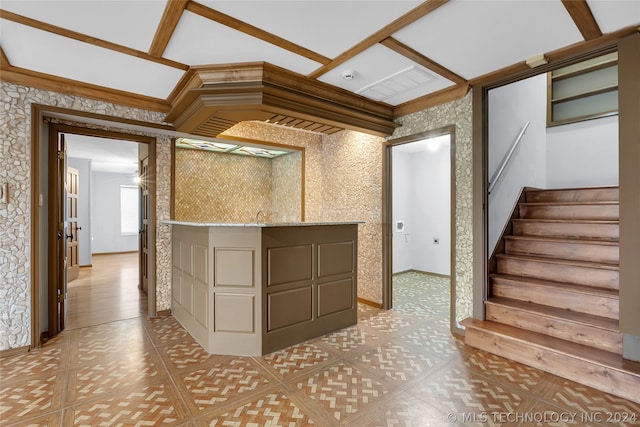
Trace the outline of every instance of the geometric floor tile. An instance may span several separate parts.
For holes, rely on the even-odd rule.
[[[154,341],[158,345],[165,345],[170,342],[186,339],[193,339],[173,316],[164,316],[156,318],[147,319],[147,328]]]
[[[550,382],[545,380],[548,376],[545,372],[501,357],[493,354],[482,351],[473,351],[468,354],[463,363],[468,367],[477,371],[483,375],[497,379],[506,383],[510,383],[524,391],[532,393],[543,392],[550,386]]]
[[[422,325],[409,333],[402,336],[403,342],[407,343],[424,353],[430,353],[438,356],[448,361],[452,355],[457,355],[464,354],[468,349],[465,345],[462,339],[452,336],[449,331],[443,331],[430,325]]]
[[[16,421],[29,417],[34,417],[43,413],[60,408],[60,399],[63,383],[63,377],[62,372],[58,374],[54,373],[38,377],[34,377],[20,382],[14,381],[7,384],[3,381],[0,387],[0,418],[3,422]]]
[[[93,398],[101,394],[108,393],[123,387],[146,381],[158,379],[164,374],[159,359],[150,352],[146,352],[141,357],[119,358],[112,360],[102,360],[90,365],[86,365],[70,370],[68,387],[67,402],[73,403],[79,400]]]
[[[58,345],[47,347],[28,352],[24,355],[2,358],[0,360],[0,377],[4,383],[15,378],[23,378],[27,376],[38,375],[56,371],[64,368],[68,358],[67,352],[69,347]]]
[[[115,357],[128,358],[139,358],[144,356],[147,351],[146,347],[150,346],[150,343],[144,339],[129,342],[121,343],[116,342],[108,337],[99,337],[84,343],[72,343],[70,354],[71,363],[83,364],[94,363],[102,358],[111,358]]]
[[[455,414],[479,414],[488,412],[511,413],[516,412],[523,401],[523,397],[514,391],[498,382],[492,382],[478,374],[456,364],[450,364],[444,371],[429,379],[429,381],[423,381],[406,390],[417,397],[422,398],[430,402],[437,402],[438,406],[443,412]]]
[[[45,342],[41,349],[0,357],[0,427],[37,426],[145,426],[149,425],[204,426],[295,426],[314,425],[332,427],[510,425],[519,427],[548,426],[640,426],[640,405],[509,360],[464,345],[464,340],[450,331],[448,278],[409,271],[393,277],[394,309],[386,310],[358,303],[358,324],[260,357],[242,357],[208,354],[171,315],[149,319],[136,318],[67,330]],[[558,417],[575,414],[574,424]],[[510,414],[521,417],[515,422],[502,418]],[[535,421],[535,416],[547,417],[545,422]]]
[[[218,416],[210,417],[204,417],[198,421],[198,426],[212,426],[216,425],[225,426],[297,426],[315,425],[313,421],[285,395],[281,393],[270,393],[239,407],[232,411],[227,412]]]
[[[548,400],[571,411],[582,414],[600,414],[604,419],[601,424],[634,425],[640,425],[640,404],[635,403],[591,388],[587,386],[566,380],[560,380],[557,385],[549,390],[548,396]]]
[[[324,342],[328,344],[337,350],[345,352],[358,348],[371,342],[371,341],[379,339],[379,337],[362,328],[362,325],[354,325],[344,329],[330,333],[320,338]]]
[[[405,381],[420,375],[442,361],[436,358],[429,359],[423,355],[414,352],[402,345],[389,342],[359,356],[355,359],[369,368],[375,369],[385,373],[390,378],[400,381]]]
[[[61,416],[59,411],[51,413],[45,415],[34,418],[22,419],[22,421],[9,425],[12,427],[60,427],[61,423],[60,418]],[[0,417],[0,425],[4,419]]]
[[[244,359],[235,358],[228,361],[181,375],[181,379],[190,397],[190,406],[195,412],[210,408],[218,403],[227,401],[231,398],[247,392],[253,391],[269,383],[267,377]]]
[[[390,333],[395,332],[412,324],[412,322],[405,316],[400,315],[392,311],[383,311],[375,315],[370,317],[361,322],[363,325],[371,328],[383,333]]]
[[[265,362],[276,370],[282,378],[298,372],[307,368],[312,367],[324,362],[329,359],[329,354],[311,343],[301,343],[267,355],[261,358]]]
[[[363,416],[356,417],[346,423],[347,426],[354,427],[364,426],[371,427],[386,427],[390,426],[399,427],[412,427],[452,425],[447,418],[447,414],[442,412],[411,395],[401,393],[389,404],[384,404],[374,410],[367,413]]]
[[[96,402],[81,404],[64,410],[64,425],[105,426],[146,426],[175,425],[184,421],[187,414],[169,383],[160,382],[152,385],[142,386],[120,393],[113,397]]]
[[[167,343],[167,345],[158,349],[158,350],[171,365],[178,370],[200,365],[214,358],[213,356],[205,350],[193,339],[189,339],[187,340]]]
[[[307,379],[297,384],[297,388],[303,392],[308,397],[319,403],[338,420],[343,420],[348,416],[366,408],[374,407],[373,403],[388,392],[384,385],[355,368],[340,363],[307,378]]]

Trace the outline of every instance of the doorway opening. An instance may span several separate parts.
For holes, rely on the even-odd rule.
[[[72,329],[146,315],[155,315],[155,285],[149,278],[154,269],[154,234],[155,203],[154,192],[155,138],[57,124],[49,124],[47,150],[49,159],[46,170],[48,203],[43,208],[46,214],[47,255],[46,286],[41,286],[38,299],[40,318],[48,321],[44,324],[40,323],[40,336],[51,337],[66,329]]]
[[[390,141],[387,146],[385,206],[387,228],[385,248],[387,252],[385,273],[386,279],[384,301],[384,308],[394,308],[424,316],[438,316],[449,325],[454,318],[454,285],[453,281],[455,240],[453,215],[455,211],[454,148],[454,126],[444,128]]]
[[[140,161],[140,143],[64,132],[67,154],[66,209],[67,235],[67,299],[65,329],[73,329],[141,316],[147,312],[147,297],[140,280],[141,194],[139,165]]]

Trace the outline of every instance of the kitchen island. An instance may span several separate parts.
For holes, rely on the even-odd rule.
[[[209,353],[236,355],[259,356],[353,325],[357,323],[357,250],[358,222],[313,222],[274,224],[197,223],[177,221],[161,221],[172,226],[172,314]]]

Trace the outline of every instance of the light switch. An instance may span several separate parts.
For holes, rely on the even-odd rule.
[[[8,183],[3,183],[1,184],[0,185],[0,203],[8,203]]]

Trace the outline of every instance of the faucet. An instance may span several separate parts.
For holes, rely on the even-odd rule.
[[[261,214],[262,215],[263,223],[265,220],[265,215],[263,211],[261,210],[259,210],[256,215],[256,224],[260,223],[259,222],[259,218]]]

